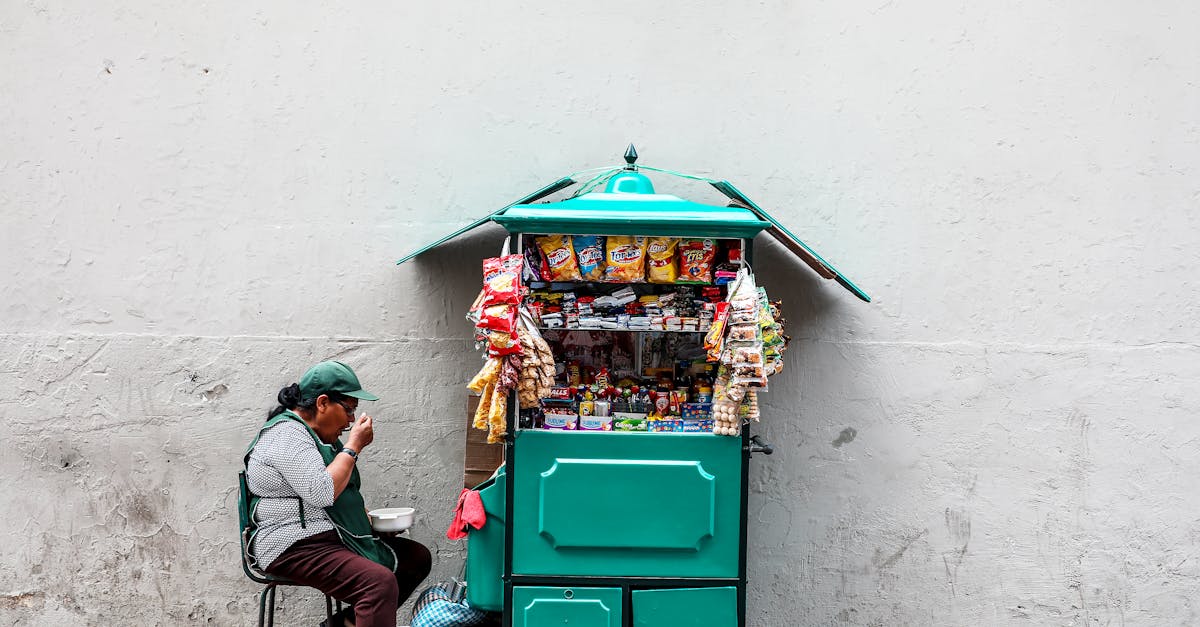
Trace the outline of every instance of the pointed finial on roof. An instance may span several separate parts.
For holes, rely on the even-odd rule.
[[[630,143],[624,156],[624,158],[627,164],[626,169],[632,170],[636,169],[635,163],[638,158],[637,152],[633,144]]]

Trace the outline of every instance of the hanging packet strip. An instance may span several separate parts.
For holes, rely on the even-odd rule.
[[[592,235],[574,235],[572,239],[572,245],[575,251],[581,277],[584,281],[600,281],[604,279],[605,267],[604,237]]]
[[[646,247],[646,238],[641,236],[608,236],[606,244],[606,257],[605,280],[609,282],[644,282]]]
[[[648,240],[647,251],[647,280],[652,283],[674,283],[678,280],[679,272],[676,256],[679,238],[653,237]]]
[[[544,255],[548,266],[548,275],[542,278],[551,281],[576,281],[581,280],[580,270],[572,244],[572,237],[568,235],[550,235],[534,239]]]

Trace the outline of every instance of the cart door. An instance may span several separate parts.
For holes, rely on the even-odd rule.
[[[622,592],[620,588],[568,588],[527,586],[513,588],[513,627],[620,627],[622,623],[621,606]]]
[[[710,434],[638,433],[580,433],[520,430],[516,435],[513,475],[513,575],[640,577],[738,577],[740,540],[741,438],[714,437]]]

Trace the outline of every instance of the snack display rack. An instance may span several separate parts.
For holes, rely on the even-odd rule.
[[[519,409],[528,404],[515,389],[508,391],[501,425],[492,425],[506,461],[493,478],[478,486],[489,519],[486,525],[468,536],[467,598],[474,607],[503,612],[505,627],[564,625],[591,627],[744,627],[746,619],[748,474],[752,454],[773,452],[752,430],[754,422],[737,414],[735,428],[723,433],[720,410],[710,406],[719,418],[684,431],[687,420],[673,420],[674,429],[629,432],[548,428],[543,411]],[[681,293],[679,300],[699,303],[698,323],[665,316],[590,315],[566,325],[559,317],[528,320],[547,336],[582,331],[601,337],[627,336],[633,354],[622,359],[636,376],[644,373],[644,341],[673,334],[702,339],[720,317],[715,301],[732,301],[753,264],[753,239],[764,231],[825,278],[834,280],[865,302],[868,296],[728,182],[704,179],[730,200],[727,206],[704,205],[657,193],[644,171],[668,172],[637,165],[632,145],[625,155],[626,165],[598,173],[566,201],[537,202],[577,183],[569,176],[402,259],[400,263],[490,220],[503,226],[516,243],[516,255],[530,248],[529,238],[553,236],[693,238],[724,241],[739,277],[716,291],[641,283],[633,288],[613,280],[571,283],[544,281],[545,301],[574,300],[577,293],[599,294],[610,315],[634,296],[652,305],[661,293]],[[638,397],[625,386],[609,386],[619,391],[608,402],[634,407]],[[570,376],[556,357],[555,387],[562,388]],[[548,394],[539,384],[538,397]]]

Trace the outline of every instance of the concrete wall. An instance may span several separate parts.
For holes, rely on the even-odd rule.
[[[0,424],[4,502],[0,510],[0,623],[28,625],[252,625],[256,590],[238,570],[234,476],[243,448],[280,388],[322,357],[348,360],[380,395],[376,444],[363,456],[371,503],[414,503],[422,513],[413,535],[435,549],[438,579],[458,571],[464,548],[441,539],[461,472],[463,384],[478,364],[462,314],[477,288],[477,260],[499,246],[495,229],[395,268],[395,258],[574,169],[614,164],[630,140],[647,164],[724,177],[738,184],[876,298],[866,306],[764,243],[758,270],[792,322],[788,371],[773,380],[762,427],[779,452],[752,465],[750,625],[1162,625],[1200,622],[1200,548],[1198,339],[1195,267],[1200,259],[1200,90],[1196,3],[1037,2],[479,3],[21,2],[0,4]],[[308,591],[283,594],[283,624],[316,624],[320,597]],[[716,200],[702,185],[660,185],[698,200]]]

